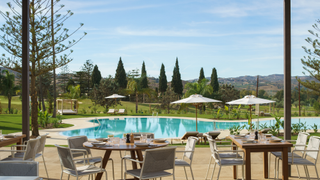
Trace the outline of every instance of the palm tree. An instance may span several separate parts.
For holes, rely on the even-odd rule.
[[[138,111],[138,96],[142,94],[147,94],[150,98],[151,91],[153,91],[149,88],[142,88],[141,86],[140,79],[133,79],[133,78],[129,80],[127,84],[127,90],[126,88],[127,94],[135,94],[136,98],[136,114]]]
[[[192,83],[187,83],[185,86],[185,87],[187,90],[185,94],[185,97],[188,97],[193,94],[199,94],[205,96],[209,94],[209,95],[212,94],[213,90],[212,86],[209,85],[211,84],[207,84],[209,80],[205,79],[202,79],[200,83],[196,82]]]
[[[20,87],[14,84],[15,80],[15,75],[13,73],[9,73],[9,71],[8,70],[4,70],[1,72],[6,74],[2,77],[2,79],[1,88],[2,92],[8,99],[8,106],[9,114],[11,111],[11,102],[12,96],[16,94],[16,91],[20,89]]]
[[[213,91],[213,87],[209,84],[208,85],[209,80],[205,79],[202,79],[200,82],[188,83],[185,85],[185,87],[187,90],[184,96],[185,96],[185,98],[189,97],[191,95],[195,94],[199,94],[205,96],[211,95]],[[202,113],[201,109],[202,105],[199,106],[200,111],[200,115]],[[189,105],[185,104],[184,105],[182,108],[186,106],[188,106]]]
[[[76,85],[78,86],[69,86],[68,89],[69,90],[68,97],[71,99],[76,99],[80,98],[80,91],[81,93],[80,89],[80,85]]]

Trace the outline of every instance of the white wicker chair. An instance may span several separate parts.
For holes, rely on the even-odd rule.
[[[212,154],[212,156],[215,161],[211,178],[211,180],[213,179],[213,176],[216,164],[220,165],[219,166],[219,169],[217,177],[217,180],[219,179],[221,168],[223,166],[234,166],[241,165],[242,167],[242,180],[244,180],[244,170],[245,160],[242,158],[237,158],[241,156],[240,155],[236,155],[236,158],[232,159],[223,159],[219,156],[226,153],[237,154],[241,152],[244,156],[244,151],[240,150],[224,150],[220,151],[214,149],[216,149],[215,141],[211,139],[208,139],[210,147]],[[210,160],[210,165],[211,163],[211,158]]]
[[[72,152],[73,157],[76,157],[83,156],[87,158],[92,157],[91,150],[88,148],[83,147],[83,143],[88,141],[88,140],[87,136],[74,136],[68,138],[68,145]],[[76,164],[92,164],[101,163],[101,159],[96,159],[92,158],[88,161],[78,160],[75,161]],[[114,163],[112,158],[108,158],[110,159],[108,160],[112,162],[112,168],[113,180],[115,180],[114,169]]]
[[[206,175],[205,179],[207,179],[209,172],[210,167],[211,165],[212,159],[214,159],[213,155],[215,151],[216,151],[220,152],[219,155],[220,159],[233,159],[240,158],[241,160],[242,156],[237,152],[227,152],[219,151],[218,148],[219,147],[229,147],[234,148],[235,146],[237,150],[237,146],[235,145],[217,145],[215,140],[210,137],[208,137],[208,141],[211,141],[212,143],[209,142],[211,154],[210,158]],[[215,165],[215,160],[214,163]]]
[[[34,161],[36,153],[36,152],[38,149],[40,138],[40,137],[35,138],[37,139],[31,139],[27,141],[26,145],[17,145],[14,147],[20,146],[26,148],[23,150],[17,150],[13,149],[9,150],[0,150],[0,152],[11,152],[13,155],[10,156],[1,160],[2,161]],[[14,154],[17,153],[24,153],[22,157],[15,157]]]
[[[293,154],[290,152],[288,153],[288,157],[292,156],[292,155],[296,158],[302,158],[304,152],[302,151],[305,149],[307,142],[308,136],[311,134],[304,132],[300,132],[298,135],[298,136],[297,140],[287,140],[285,141],[291,142],[295,142],[294,148],[295,152],[298,152],[302,155],[296,154],[298,153],[293,153]],[[274,155],[275,157],[275,178],[279,176],[279,174],[277,174],[276,169],[279,169],[276,167],[279,167],[279,161],[280,161],[282,156],[282,152],[271,152],[269,156],[269,175],[270,175],[270,164],[271,155]],[[298,166],[296,166],[298,174],[299,179],[300,178],[300,174],[299,171]]]
[[[293,150],[291,154],[292,155],[288,157],[288,164],[291,165],[299,165],[304,166],[304,168],[306,175],[307,179],[310,180],[310,175],[308,170],[308,166],[314,166],[317,177],[318,180],[319,178],[318,173],[316,165],[318,157],[319,150],[320,144],[320,137],[316,136],[311,136],[306,150]],[[296,152],[300,152],[303,151],[304,153],[305,154],[301,157],[296,158],[294,154]],[[279,174],[279,165],[277,168],[277,178]],[[308,160],[311,159],[313,160]]]
[[[73,154],[70,148],[63,147],[56,145],[55,145],[57,148],[60,160],[62,170],[60,180],[62,180],[63,174],[64,173],[68,174],[68,180],[70,177],[70,175],[76,177],[77,179],[78,180],[79,177],[88,175],[88,176],[99,173],[104,172],[106,173],[106,180],[107,180],[107,174],[106,170],[101,167],[97,167],[93,165],[86,165],[79,167],[77,167],[75,162],[80,160],[85,161],[89,161],[93,159],[100,159],[100,163],[102,159],[102,157],[94,157],[79,159],[75,159],[73,158]]]
[[[173,179],[175,179],[174,173],[175,171],[175,167],[174,163],[175,159],[175,153],[176,147],[167,147],[165,148],[149,149],[145,151],[145,157],[143,161],[139,161],[134,159],[124,159],[127,160],[132,161],[137,163],[141,163],[143,164],[141,169],[139,169],[127,170],[126,166],[125,165],[124,179],[126,179],[126,174],[127,174],[131,175],[141,180],[142,179],[151,179],[160,177],[173,176]]]
[[[44,152],[46,140],[48,133],[45,134],[38,137],[40,137],[40,143],[37,149],[35,156],[35,158],[37,158],[41,156],[43,160],[44,165],[48,179],[49,179],[49,177],[47,169],[45,162],[44,156]],[[18,152],[14,154],[8,157],[17,157],[22,158],[24,156],[24,152]],[[14,150],[14,147],[25,147],[25,145],[14,145],[10,147],[12,148],[10,149]]]
[[[0,161],[0,176],[30,176],[36,177],[39,176],[38,162],[32,161]],[[9,178],[11,177],[7,177]]]
[[[190,167],[191,175],[192,175],[192,179],[194,180],[194,178],[191,165],[192,165],[193,156],[194,154],[195,146],[198,140],[198,138],[191,136],[190,138],[189,136],[186,144],[185,149],[184,151],[176,151],[176,153],[183,153],[182,159],[176,159],[175,162],[175,166],[177,166],[184,167],[185,175],[186,175],[186,179],[188,179],[186,169],[185,167]],[[188,159],[189,162],[185,161]]]

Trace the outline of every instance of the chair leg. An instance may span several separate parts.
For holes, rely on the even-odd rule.
[[[268,176],[270,179],[270,171],[271,167],[270,169],[271,163],[271,154],[272,153],[268,152]]]
[[[107,176],[107,171],[105,169],[104,172],[105,170],[106,180],[108,179]]]
[[[46,172],[48,180],[49,178],[49,177],[46,165],[44,157],[44,155],[42,155],[42,157],[44,165]]]
[[[213,172],[212,170],[211,180],[213,179],[214,172],[216,165],[216,163],[214,163]]]
[[[115,180],[115,176],[114,167],[114,163],[113,159],[111,159],[112,163],[112,171],[113,175],[112,173],[113,177],[113,180]]]
[[[296,165],[296,167],[299,179],[300,179],[300,175],[298,167],[298,165]]]
[[[310,180],[310,175],[308,170],[308,166],[306,166],[306,170],[308,175],[307,179]]]
[[[277,166],[277,157],[275,157],[274,160],[274,179],[277,179],[277,168],[280,168],[278,167]]]
[[[185,176],[186,174],[186,180],[188,180],[187,173],[184,165]]]
[[[242,180],[244,180],[244,165],[242,165]]]
[[[191,174],[192,176],[192,180],[194,180],[193,172],[191,166],[190,167]]]
[[[280,169],[280,158],[278,158],[277,167],[278,167],[277,172],[277,179],[279,179]]]
[[[315,166],[315,170],[317,177],[318,180],[319,180],[319,177],[316,165]]]
[[[221,166],[219,166],[219,170],[217,176],[217,180],[219,180],[220,170],[221,172]]]
[[[63,174],[63,172],[61,172],[61,175],[60,180],[62,180]]]
[[[211,163],[212,159],[212,155],[210,158],[208,167],[205,179],[206,180],[208,175]]]
[[[68,174],[68,180],[70,179],[70,174]]]
[[[304,167],[305,172],[306,176],[307,180],[308,179],[308,175],[307,170],[305,165]]]

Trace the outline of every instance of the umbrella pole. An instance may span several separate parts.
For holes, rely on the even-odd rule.
[[[250,111],[250,130],[252,130],[252,113],[251,109],[252,105],[249,105]]]
[[[195,104],[196,110],[196,131],[198,131],[197,117],[197,112],[198,104]]]

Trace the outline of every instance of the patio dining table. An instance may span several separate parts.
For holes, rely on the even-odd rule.
[[[251,152],[263,152],[264,177],[265,179],[269,178],[268,175],[268,162],[268,154],[269,152],[280,151],[282,152],[282,180],[288,180],[289,173],[288,156],[288,149],[294,145],[286,141],[276,142],[271,142],[267,140],[264,144],[258,141],[256,141],[253,143],[244,143],[243,141],[245,138],[236,137],[233,135],[226,137],[231,140],[234,145],[236,145],[243,150],[244,150],[245,154],[245,176],[246,180],[251,180]],[[234,179],[237,179],[237,175],[236,166],[234,166],[233,169],[233,173]]]
[[[20,135],[5,135],[5,138],[1,140],[0,141],[0,147],[3,147],[8,145],[17,143],[19,145],[23,143],[23,138],[24,138],[27,136],[24,134]],[[17,147],[18,150],[21,150],[21,147]]]
[[[166,143],[150,143],[150,145],[148,146],[142,147],[138,147],[133,143],[120,143],[120,145],[112,145],[108,147],[106,146],[94,146],[93,147],[92,142],[88,141],[83,144],[84,147],[92,149],[100,150],[104,150],[105,152],[102,163],[102,168],[106,169],[105,168],[110,157],[112,151],[130,151],[131,159],[136,159],[137,156],[139,161],[143,161],[143,159],[142,150],[158,148],[164,147],[168,145],[170,143],[167,141],[164,142]],[[96,176],[96,180],[100,180],[103,174],[104,173],[100,173]],[[133,169],[137,169],[137,164],[136,162],[132,162],[132,165]],[[140,162],[140,166],[142,167],[142,165]],[[138,142],[140,141],[136,141],[134,142]]]

